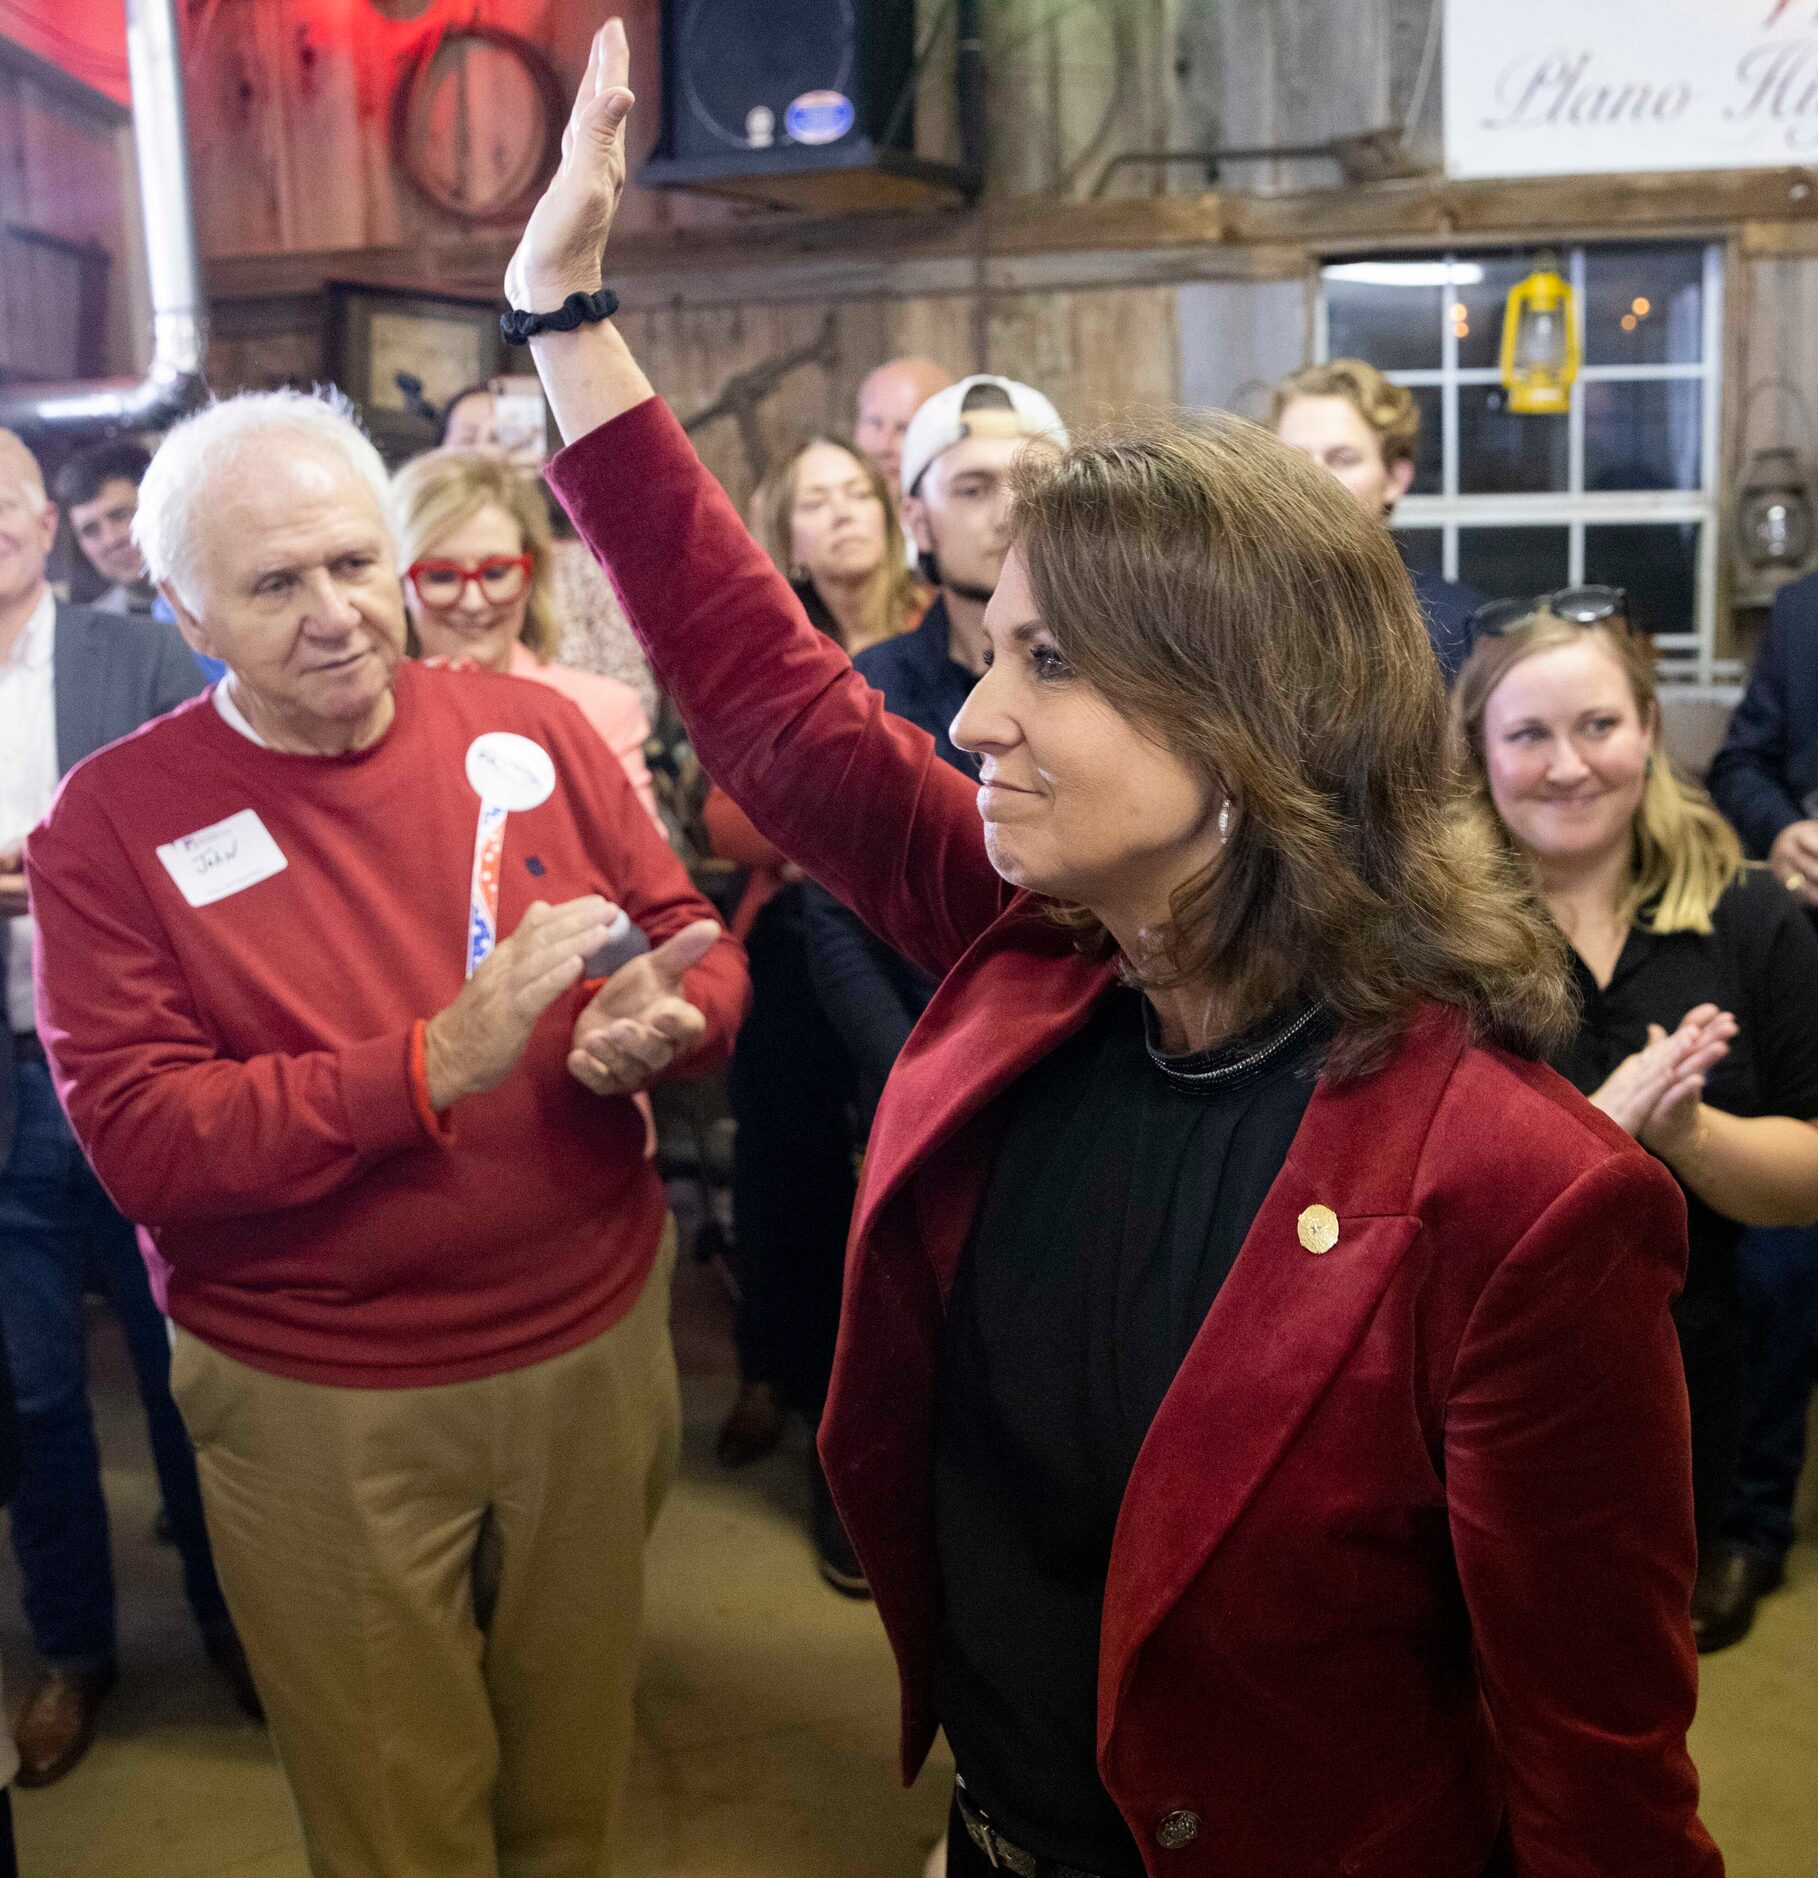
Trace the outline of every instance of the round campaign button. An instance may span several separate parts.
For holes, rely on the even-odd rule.
[[[556,777],[552,758],[539,744],[519,734],[501,731],[482,734],[469,747],[464,764],[468,781],[483,801],[512,813],[536,808],[554,792]]]

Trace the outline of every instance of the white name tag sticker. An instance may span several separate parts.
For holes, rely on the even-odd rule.
[[[538,807],[554,793],[556,777],[553,761],[547,751],[527,737],[511,732],[490,732],[477,737],[466,752],[465,767],[467,778],[482,801],[510,812],[524,812]]]
[[[157,856],[191,907],[202,908],[242,891],[285,870],[289,862],[255,811],[247,809],[208,827],[158,847]]]

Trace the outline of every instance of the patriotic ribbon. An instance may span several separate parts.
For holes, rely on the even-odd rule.
[[[482,800],[477,824],[470,893],[466,975],[468,979],[492,953],[498,941],[499,899],[505,826],[509,810],[492,801]]]

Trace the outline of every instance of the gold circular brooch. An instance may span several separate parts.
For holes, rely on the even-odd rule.
[[[1303,1211],[1298,1218],[1298,1234],[1301,1245],[1311,1254],[1322,1255],[1335,1248],[1339,1237],[1339,1224],[1336,1214],[1326,1205],[1313,1205]]]

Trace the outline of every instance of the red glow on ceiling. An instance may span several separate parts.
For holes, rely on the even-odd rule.
[[[125,0],[0,0],[0,34],[81,82],[125,105],[130,99],[125,46]]]

